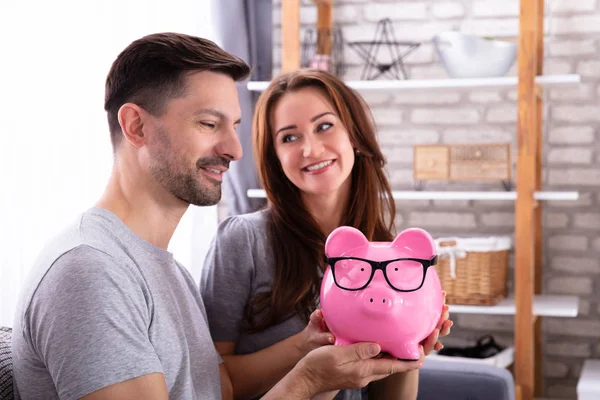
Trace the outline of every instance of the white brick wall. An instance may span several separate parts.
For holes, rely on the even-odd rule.
[[[564,256],[556,256],[550,262],[552,269],[563,272],[568,272],[574,274],[600,274],[600,261],[595,258],[590,258],[571,256],[570,257]]]
[[[577,87],[544,90],[545,112],[543,170],[545,188],[552,190],[576,190],[580,192],[580,200],[544,202],[544,293],[580,295],[580,315],[575,319],[544,318],[544,398],[573,399],[583,359],[600,357],[600,345],[596,342],[600,329],[600,228],[600,60],[600,0],[546,0],[544,73],[580,73],[583,83]],[[457,143],[511,143],[516,155],[516,89],[481,89],[468,91],[410,92],[388,91],[362,93],[373,111],[378,127],[379,141],[388,160],[387,170],[394,189],[409,190],[413,188],[412,151],[414,144]],[[342,28],[346,42],[373,39],[377,20],[391,17],[397,40],[422,42],[420,48],[405,60],[411,79],[448,78],[431,43],[432,37],[442,31],[453,30],[485,36],[515,38],[518,34],[519,0],[335,0],[334,5],[334,21]],[[422,226],[435,236],[444,235],[475,236],[513,233],[514,209],[512,203],[493,201],[398,201],[397,227]],[[455,327],[446,342],[470,345],[483,334],[491,333],[502,343],[511,343],[514,320],[511,316],[453,315]],[[427,182],[424,190],[499,190],[498,184]],[[364,61],[347,45],[344,50],[348,68],[346,79],[359,79]],[[311,0],[303,0],[302,28],[311,27],[317,17]],[[279,16],[274,11],[275,43],[280,43]],[[281,57],[280,50],[274,46],[275,70]],[[516,62],[509,74],[516,74]]]
[[[562,294],[583,295],[590,295],[593,291],[593,282],[591,278],[587,277],[575,277],[566,275],[564,276],[556,276],[550,279],[547,286],[548,290],[554,293]]]
[[[600,61],[594,60],[584,60],[579,63],[577,69],[577,73],[583,77],[581,78],[594,77],[600,77]]]
[[[402,126],[398,126],[394,128],[385,128],[379,129],[378,133],[380,142],[390,145],[399,145],[428,144],[433,144],[439,142],[439,134],[437,131],[429,129],[416,129],[406,128]]]
[[[422,124],[449,124],[453,125],[475,123],[481,121],[481,115],[476,109],[463,107],[457,108],[443,107],[445,108],[429,109],[419,108],[412,111],[411,119],[413,123]]]
[[[584,236],[568,235],[554,235],[549,238],[548,243],[549,249],[558,250],[579,251],[583,251],[587,250],[588,246],[588,238]]]
[[[567,227],[569,223],[569,215],[564,213],[552,212],[544,212],[543,229],[563,229]]]
[[[548,183],[551,185],[564,185],[580,187],[585,186],[595,187],[596,191],[600,185],[600,169],[594,168],[596,169],[568,168],[570,169],[553,169],[549,171],[549,176]]]
[[[511,106],[498,107],[490,108],[486,115],[486,122],[497,123],[516,123],[518,114],[516,105],[509,105]]]
[[[568,88],[556,89],[550,89],[549,93],[550,95],[550,100],[557,103],[560,102],[572,102],[574,103],[578,100],[582,100],[578,103],[588,102],[589,103],[592,98],[595,98],[595,87],[588,83],[582,83],[576,87],[567,89]]]
[[[596,42],[593,40],[556,40],[549,43],[548,49],[549,55],[554,56],[571,56],[596,54],[597,50]]]
[[[552,144],[590,144],[594,142],[595,138],[594,134],[595,130],[593,126],[585,125],[576,126],[574,125],[570,125],[566,126],[558,126],[550,128],[549,141]]]
[[[472,13],[474,17],[518,17],[519,13],[519,1],[515,0],[505,0],[501,1],[493,0],[487,0],[483,1],[474,1],[472,7]]]
[[[563,363],[559,362],[551,361],[546,361],[543,366],[543,373],[545,377],[552,378],[565,378],[567,375],[569,370],[567,365]]]
[[[474,91],[469,94],[469,101],[473,103],[484,103],[482,104],[495,103],[500,102],[502,99],[501,94],[496,91]]]
[[[596,13],[592,15],[582,15],[567,17],[557,17],[550,20],[550,29],[553,33],[558,35],[579,34],[587,34],[600,32],[600,15]],[[586,39],[590,38],[586,35]]]
[[[559,122],[581,123],[582,122],[600,122],[600,113],[597,105],[593,104],[588,105],[574,106],[559,106],[553,107],[553,112],[552,116],[554,121]]]
[[[577,357],[589,357],[591,354],[591,345],[586,343],[580,343],[572,342],[574,343],[562,342],[551,342],[546,344],[545,349],[545,353],[552,356]]]
[[[515,142],[516,138],[512,127],[505,129],[494,126],[486,125],[477,125],[458,128],[452,128],[444,130],[443,135],[443,142],[448,144],[457,143],[510,143]]]
[[[424,104],[429,105],[433,104],[438,105],[451,105],[460,102],[461,98],[461,93],[455,92],[445,92],[436,94],[436,96],[432,96],[424,92],[400,92],[395,94],[394,99],[394,103],[401,105],[417,105]]]
[[[548,162],[552,164],[590,164],[593,159],[593,149],[587,148],[554,148],[549,150],[548,157]]]
[[[485,19],[473,19],[464,21],[461,26],[461,31],[468,34],[483,36],[511,37],[518,35],[518,31],[519,23],[518,18],[489,18]]]
[[[566,13],[583,12],[596,11],[597,0],[553,0],[549,2],[550,6],[550,11],[553,13]]]
[[[459,17],[463,17],[465,14],[465,10],[464,6],[460,3],[456,2],[435,2],[432,6],[432,13],[435,18],[442,19],[450,19]]]
[[[426,3],[416,2],[408,2],[404,3],[399,3],[379,4],[375,7],[371,6],[367,6],[363,8],[363,15],[366,21],[372,22],[376,22],[384,18],[389,18],[393,20],[425,20],[427,17],[427,7]]]

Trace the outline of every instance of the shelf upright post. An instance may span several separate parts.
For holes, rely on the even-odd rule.
[[[300,0],[286,0],[281,2],[281,11],[282,15],[281,30],[281,55],[282,59],[281,66],[281,72],[285,73],[300,69]]]
[[[516,186],[517,198],[515,208],[515,292],[516,308],[514,337],[515,347],[515,370],[516,391],[520,400],[532,400],[535,392],[536,344],[534,333],[533,299],[535,290],[536,258],[537,225],[536,220],[537,213],[535,209],[537,202],[533,199],[539,172],[539,150],[541,145],[538,135],[539,123],[538,119],[539,95],[535,82],[538,69],[538,37],[544,33],[539,31],[538,14],[544,10],[540,8],[541,1],[520,1],[518,61],[518,108],[517,141],[518,145]]]
[[[542,290],[543,241],[542,222],[542,202],[537,201],[536,205],[534,219],[535,243],[534,278],[534,294],[541,294]],[[539,90],[536,90],[536,133],[537,147],[535,164],[536,168],[535,187],[536,191],[542,191],[542,164],[543,142],[543,90],[538,86]],[[534,341],[535,383],[533,396],[537,398],[542,397],[543,379],[542,368],[543,362],[542,357],[543,353],[542,348],[543,344],[542,337],[542,318],[538,316],[535,320],[534,325]],[[543,75],[544,50],[544,0],[536,0],[537,4],[536,23],[537,23],[536,36],[536,75],[539,76]]]
[[[317,7],[317,43],[316,54],[320,55],[329,56],[331,55],[332,43],[332,37],[333,33],[332,28],[333,24],[332,7],[332,0],[313,0]]]

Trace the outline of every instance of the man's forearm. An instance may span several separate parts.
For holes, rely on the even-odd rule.
[[[316,394],[302,375],[297,366],[281,380],[268,392],[262,397],[262,400],[305,400],[309,399]]]

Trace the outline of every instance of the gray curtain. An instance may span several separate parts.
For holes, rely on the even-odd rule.
[[[213,2],[214,17],[217,24],[217,29],[223,48],[245,60],[252,68],[251,80],[267,81],[271,79],[272,67],[272,0],[219,0]],[[229,172],[224,177],[224,192],[228,215],[235,215],[255,211],[265,204],[265,199],[252,199],[247,197],[247,190],[260,188],[252,153],[251,125],[255,102],[258,96],[258,92],[251,92],[246,89],[246,83],[238,84],[239,95],[242,114],[242,123],[238,129],[238,133],[244,154],[241,160],[231,163]]]

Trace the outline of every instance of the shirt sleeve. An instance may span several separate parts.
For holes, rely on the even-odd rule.
[[[200,290],[206,309],[210,331],[214,341],[237,341],[241,331],[247,305],[251,299],[252,293],[252,286],[255,270],[255,258],[253,253],[256,241],[256,237],[252,223],[236,216],[227,219],[221,223],[208,251],[203,268],[200,283]]]
[[[152,373],[165,373],[150,341],[148,330],[152,321],[151,298],[142,279],[110,256],[87,246],[80,246],[61,256],[53,265],[43,279],[35,292],[27,311],[25,329],[33,349],[49,371],[61,399],[77,399],[99,389],[130,379]]]

